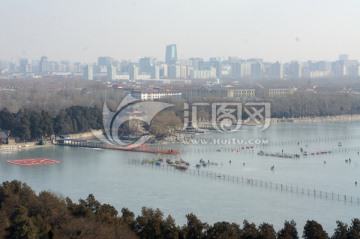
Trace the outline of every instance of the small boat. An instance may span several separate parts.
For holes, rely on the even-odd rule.
[[[180,170],[184,170],[188,169],[188,166],[184,164],[178,164],[180,165],[176,165],[175,168]]]

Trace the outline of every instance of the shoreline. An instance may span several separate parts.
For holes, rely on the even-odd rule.
[[[54,145],[48,141],[45,145],[39,145],[34,142],[30,142],[28,143],[23,143],[8,145],[0,145],[0,152],[11,152],[23,150],[32,149],[40,148],[45,147],[49,147]]]
[[[357,114],[353,115],[343,115],[331,116],[315,117],[311,117],[291,118],[271,118],[271,123],[304,123],[323,122],[333,122],[340,121],[338,122],[356,121],[360,121],[360,114]]]
[[[270,118],[270,124],[287,123],[308,123],[331,122],[339,122],[360,121],[360,114],[353,115],[340,115],[334,116],[312,117],[290,118]],[[5,145],[0,145],[0,152],[10,152],[23,150],[28,149],[35,149],[37,148],[55,146],[51,141],[46,141],[46,145],[39,145],[34,142],[21,143],[17,144]],[[179,133],[171,135],[160,141],[156,140],[152,143],[167,144],[175,142],[189,144],[192,140],[192,135],[188,135],[184,132],[179,132]],[[70,134],[71,137],[81,139],[88,140],[97,138],[98,135],[102,135],[102,130],[96,130],[94,135],[94,132],[87,132],[75,134]],[[245,125],[253,126],[255,125],[249,124],[242,124]]]

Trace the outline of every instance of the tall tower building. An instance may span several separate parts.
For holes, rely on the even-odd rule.
[[[293,79],[297,79],[302,78],[302,69],[303,67],[301,63],[297,61],[292,61],[288,66],[288,77]]]
[[[156,65],[153,65],[151,69],[151,78],[154,79],[160,79],[160,67]]]
[[[42,72],[49,72],[50,70],[48,59],[46,56],[45,56],[41,57],[41,58],[39,66],[39,71]]]
[[[233,62],[231,65],[231,75],[234,80],[238,80],[241,76],[241,63],[239,62]]]
[[[339,61],[345,61],[349,60],[349,56],[346,54],[342,54],[340,55],[339,56]]]
[[[155,59],[151,57],[144,57],[139,59],[139,72],[141,73],[145,73],[147,74],[151,73],[152,65],[154,65],[155,61]]]
[[[107,79],[110,80],[115,80],[116,78],[116,67],[112,66],[108,66],[107,69]]]
[[[20,72],[25,73],[31,72],[31,64],[29,64],[29,60],[27,59],[20,59]]]
[[[139,70],[138,66],[137,66],[133,64],[133,65],[130,66],[129,71],[129,79],[131,80],[135,80],[139,78],[138,75],[139,77]]]
[[[279,62],[275,62],[270,65],[269,76],[272,78],[279,79],[283,79],[283,65]]]
[[[165,60],[166,64],[171,65],[171,64],[175,64],[177,60],[177,48],[175,44],[171,44],[171,45],[166,46],[166,53]]]
[[[112,65],[114,61],[115,60],[111,57],[105,56],[101,56],[103,57],[98,57],[98,66],[101,66],[99,67],[103,66],[107,67]]]
[[[84,68],[84,74],[83,76],[84,80],[93,80],[93,67],[88,65],[87,64]]]

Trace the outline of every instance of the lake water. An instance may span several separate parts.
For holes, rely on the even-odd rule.
[[[284,123],[271,125],[267,130],[259,132],[256,127],[250,127],[238,132],[228,134],[214,133],[196,137],[204,142],[197,144],[167,146],[182,150],[183,154],[172,159],[182,158],[191,164],[188,173],[184,173],[166,168],[131,163],[131,159],[139,160],[157,158],[159,156],[141,153],[56,146],[0,154],[0,181],[20,180],[25,182],[37,192],[49,190],[70,198],[75,201],[81,198],[85,198],[92,192],[100,202],[112,204],[120,211],[123,206],[138,214],[143,206],[161,209],[165,215],[170,214],[176,219],[177,224],[185,224],[185,214],[193,212],[203,221],[210,223],[225,221],[241,223],[245,219],[258,224],[265,222],[272,223],[277,231],[281,228],[285,220],[293,219],[298,223],[300,236],[307,219],[318,220],[331,235],[338,219],[348,223],[354,218],[360,216],[360,205],[356,201],[360,196],[360,155],[358,155],[360,140],[360,122],[323,122],[321,123]],[[353,203],[329,199],[306,195],[306,189],[304,194],[290,192],[290,188],[302,188],[331,193],[343,195],[352,196]],[[9,164],[4,161],[12,159],[39,158],[57,159],[61,164],[33,166],[29,167]],[[260,187],[245,183],[237,183],[222,177],[216,178],[192,175],[189,171],[201,175],[210,173],[233,176],[237,178],[252,179],[272,183],[273,187]],[[261,149],[265,152],[278,153],[300,154],[300,148],[308,152],[308,157],[302,156],[298,159],[266,156],[260,156],[256,153]],[[229,143],[231,139],[246,140],[262,139],[269,143],[264,145],[254,145],[253,149],[240,149],[246,145],[222,144]],[[201,159],[218,164],[200,168],[198,172],[195,166]],[[288,191],[274,189],[276,183],[290,186]],[[317,155],[321,151],[332,152]],[[337,146],[340,141],[343,146]],[[269,170],[273,165],[275,170]],[[350,157],[351,163],[346,162]],[[356,180],[359,185],[355,187]]]

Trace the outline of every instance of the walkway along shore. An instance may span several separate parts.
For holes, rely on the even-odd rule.
[[[331,116],[315,117],[311,117],[291,118],[271,118],[271,123],[281,123],[285,122],[298,123],[317,122],[327,122],[346,121],[360,121],[360,114],[356,114],[352,115],[343,115]]]
[[[43,147],[51,147],[54,145],[50,143],[48,143],[44,145],[39,145],[33,142],[29,142],[31,143],[23,143],[8,145],[0,145],[0,152],[9,152],[22,150],[35,149]]]

